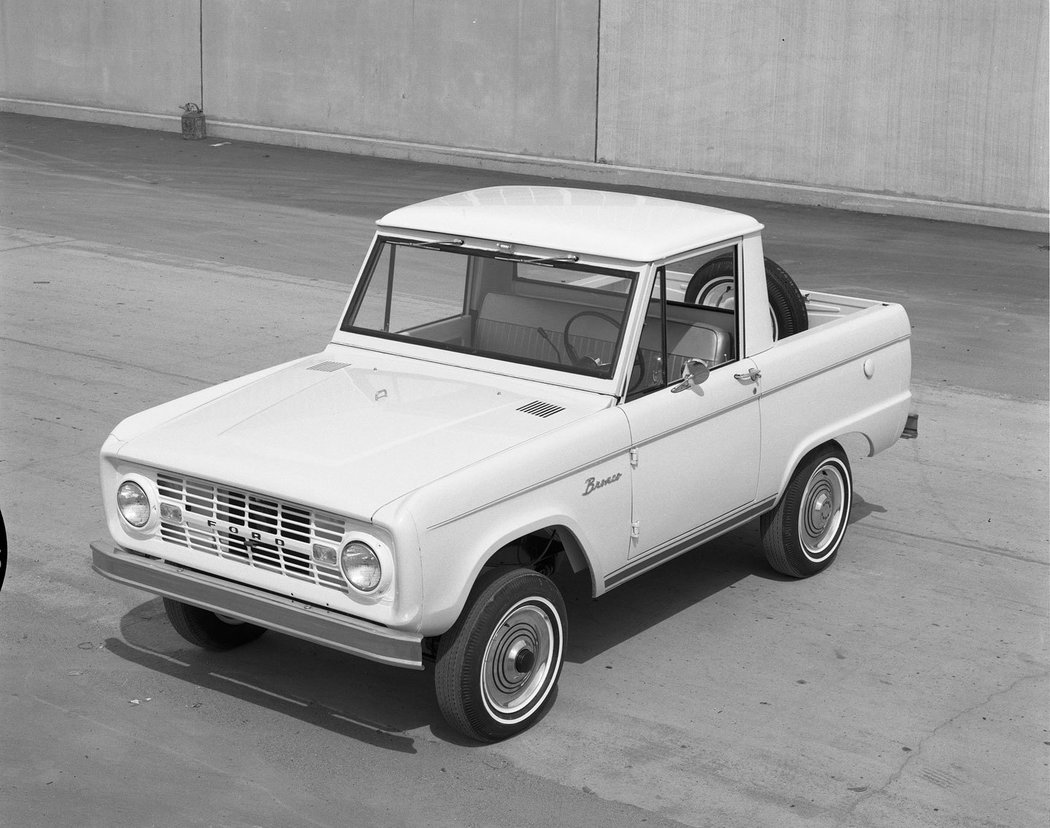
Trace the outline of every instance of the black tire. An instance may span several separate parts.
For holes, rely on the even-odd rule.
[[[775,341],[808,329],[808,317],[803,296],[792,278],[780,265],[768,257],[764,259],[767,291]],[[733,254],[727,253],[713,258],[700,267],[690,280],[685,293],[685,302],[693,304],[730,307],[736,301],[733,292],[734,266]]]
[[[767,292],[774,324],[774,340],[781,339],[808,329],[808,317],[803,296],[791,276],[773,260],[765,258],[765,265]]]
[[[762,545],[769,564],[780,573],[798,578],[809,577],[827,568],[834,561],[846,530],[852,501],[852,479],[848,458],[837,445],[828,444],[814,451],[804,459],[794,473],[780,501],[775,508],[761,518]]]
[[[163,598],[164,608],[173,627],[184,639],[193,644],[208,650],[219,651],[232,649],[255,640],[266,632],[265,628],[245,622],[238,622],[232,619],[225,620],[212,612],[168,598]]]
[[[552,701],[562,666],[566,628],[566,614],[562,594],[548,578],[532,570],[519,568],[486,576],[475,589],[470,602],[454,626],[440,638],[435,671],[435,688],[439,707],[449,725],[470,738],[487,742],[503,739],[520,732],[534,724]]]
[[[8,552],[6,531],[6,527],[4,522],[2,513],[0,513],[0,588],[1,590],[6,577],[8,558]]]

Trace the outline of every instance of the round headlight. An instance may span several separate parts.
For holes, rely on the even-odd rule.
[[[148,498],[143,488],[138,484],[132,481],[125,481],[120,485],[117,495],[117,504],[121,515],[128,523],[137,528],[143,528],[150,519],[151,507]]]
[[[349,583],[357,589],[367,593],[373,590],[380,584],[382,573],[381,564],[375,552],[366,544],[360,541],[352,541],[342,548],[339,560],[341,571]]]

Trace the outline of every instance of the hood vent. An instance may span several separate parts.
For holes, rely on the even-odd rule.
[[[326,372],[333,372],[345,368],[350,367],[351,364],[333,361],[324,361],[309,367],[307,370]]]
[[[537,400],[520,407],[516,410],[542,418],[547,418],[564,410],[564,407]]]

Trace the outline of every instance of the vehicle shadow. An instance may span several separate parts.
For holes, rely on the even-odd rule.
[[[772,580],[792,580],[773,571],[766,562],[761,547],[758,520],[746,525],[643,574],[595,600],[591,596],[590,578],[586,573],[559,577],[558,582],[565,598],[568,615],[569,637],[566,660],[573,663],[584,663],[720,592],[751,576]]]
[[[862,521],[873,513],[884,513],[888,511],[885,507],[867,502],[855,489],[853,493],[852,505],[848,521],[849,525]]]
[[[135,606],[121,620],[121,637],[110,637],[105,645],[114,656],[196,686],[259,706],[382,749],[409,754],[418,752],[408,731],[425,726],[440,740],[464,746],[478,746],[445,724],[434,697],[432,665],[419,672],[375,663],[272,631],[252,643],[224,652],[207,651],[186,643],[171,627],[159,597]],[[757,521],[640,576],[594,601],[588,574],[559,573],[555,578],[565,597],[570,634],[565,661],[580,665],[750,576],[781,580],[763,560]]]
[[[405,734],[409,730],[443,721],[433,696],[433,672],[400,669],[357,658],[302,640],[271,631],[255,642],[224,652],[205,651],[186,642],[172,629],[159,597],[131,609],[121,620],[121,638],[107,638],[106,649],[120,658],[202,688],[269,709],[298,720],[383,749],[408,754],[417,753],[413,738]]]
[[[566,660],[573,663],[584,663],[631,638],[751,576],[765,580],[792,583],[798,579],[776,572],[767,562],[761,544],[760,522],[756,519],[748,524],[651,570],[596,600],[592,598],[589,574],[561,573],[557,580],[566,602],[570,632]],[[860,522],[872,514],[886,512],[885,506],[869,503],[854,490],[848,525]]]

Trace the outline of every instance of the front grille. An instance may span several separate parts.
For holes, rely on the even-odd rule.
[[[341,517],[261,495],[167,472],[157,472],[157,483],[162,504],[169,503],[179,507],[184,519],[180,524],[161,516],[160,533],[163,540],[193,550],[345,592],[346,584],[339,571],[316,565],[311,554],[315,542],[339,550],[346,528],[346,521]],[[215,521],[217,525],[209,526],[207,521]]]

